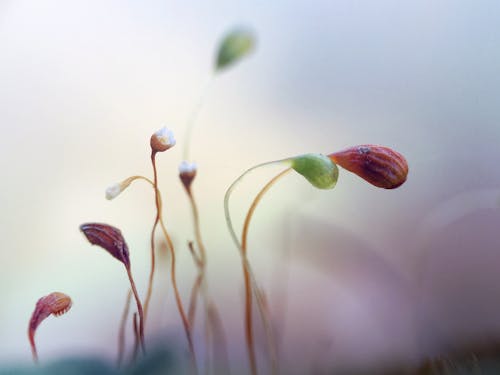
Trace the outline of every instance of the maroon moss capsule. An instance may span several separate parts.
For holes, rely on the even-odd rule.
[[[132,275],[128,247],[119,229],[109,225],[100,223],[85,223],[80,226],[80,229],[91,244],[100,246],[109,252],[114,257],[123,263],[125,266],[127,273],[136,302],[139,316],[139,324],[140,342],[143,352],[145,352],[144,339],[144,316],[142,304],[137,291]]]
[[[85,223],[80,226],[80,229],[91,244],[100,246],[109,252],[114,257],[123,263],[128,268],[130,267],[129,250],[120,230],[110,225],[99,223]]]
[[[37,362],[38,358],[37,351],[34,339],[36,330],[42,321],[52,314],[56,316],[59,316],[65,313],[71,308],[72,304],[71,298],[65,294],[58,292],[54,292],[41,298],[37,301],[35,309],[32,314],[28,328],[28,335],[32,351],[34,361]]]
[[[345,169],[357,175],[377,187],[388,189],[393,189],[398,187],[406,181],[408,172],[408,165],[406,159],[399,153],[387,147],[367,144],[368,145],[359,145],[328,155],[331,160]]]

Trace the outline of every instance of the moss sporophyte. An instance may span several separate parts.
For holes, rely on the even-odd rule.
[[[261,291],[257,284],[247,256],[247,240],[250,221],[257,206],[266,192],[280,179],[292,170],[300,174],[313,186],[319,189],[331,189],[335,187],[339,176],[339,172],[336,162],[342,167],[357,174],[375,186],[389,189],[398,187],[406,181],[408,170],[407,162],[402,155],[385,146],[364,145],[352,147],[326,156],[322,154],[312,153],[284,159],[262,163],[248,169],[233,182],[226,192],[224,200],[225,217],[230,234],[241,255],[245,288],[245,329],[249,361],[252,374],[257,374],[256,356],[254,346],[252,308],[252,291],[255,296],[259,312],[266,332],[270,355],[273,366],[273,372],[278,372],[278,364],[272,329],[264,304]],[[244,221],[240,240],[234,229],[229,209],[229,199],[236,186],[251,172],[259,168],[271,165],[282,165],[288,167],[271,179],[259,192],[251,204]]]
[[[28,328],[28,336],[31,347],[33,359],[36,364],[38,361],[38,354],[34,338],[37,328],[43,320],[45,320],[49,315],[59,316],[69,311],[72,305],[72,299],[67,295],[60,292],[54,292],[41,298],[37,302],[31,317]]]
[[[143,352],[145,352],[144,335],[144,317],[142,304],[138,294],[134,280],[132,276],[128,247],[119,229],[107,224],[97,223],[87,223],[81,225],[80,229],[91,244],[96,245],[106,250],[111,255],[124,264],[131,286],[132,291],[136,301],[139,318],[139,336],[140,342]]]
[[[164,126],[149,137],[150,157],[153,176],[132,175],[108,187],[105,192],[106,199],[114,200],[136,181],[144,181],[153,189],[155,213],[151,231],[149,235],[150,268],[143,306],[132,275],[129,248],[120,230],[108,224],[94,222],[82,224],[80,229],[91,244],[101,247],[125,266],[130,283],[124,308],[120,322],[118,338],[118,367],[122,364],[125,351],[125,328],[129,313],[130,301],[134,296],[137,310],[132,313],[132,322],[135,336],[134,349],[131,356],[134,361],[141,347],[145,353],[145,334],[155,278],[157,242],[156,237],[157,230],[161,230],[163,241],[170,254],[170,278],[179,315],[187,342],[193,374],[198,372],[198,364],[192,336],[198,304],[198,300],[202,301],[205,320],[205,368],[208,373],[230,373],[226,342],[222,320],[214,300],[210,295],[207,278],[207,267],[208,251],[202,235],[202,222],[195,194],[195,180],[201,175],[198,164],[193,162],[190,156],[191,135],[204,99],[214,77],[234,66],[253,51],[256,43],[254,34],[246,28],[237,28],[224,36],[219,43],[207,82],[187,119],[182,149],[183,161],[179,164],[178,175],[189,202],[192,220],[192,237],[186,241],[197,271],[190,293],[187,314],[177,285],[176,250],[163,218],[163,202],[158,180],[157,155],[173,148],[177,144],[172,130]],[[397,188],[407,180],[408,164],[401,154],[385,146],[366,144],[352,147],[325,155],[316,152],[258,164],[242,173],[228,188],[224,197],[224,211],[229,233],[240,254],[245,288],[244,328],[247,352],[250,370],[253,375],[257,374],[258,368],[253,327],[252,307],[255,300],[265,333],[266,352],[271,366],[270,373],[279,374],[279,359],[272,326],[263,290],[259,287],[248,259],[248,233],[253,214],[265,194],[280,180],[293,171],[304,177],[313,187],[323,190],[334,189],[339,178],[339,167],[354,173],[376,187],[387,189]],[[258,192],[251,203],[244,220],[241,233],[237,234],[232,222],[229,206],[231,196],[236,187],[254,170],[271,165],[283,167],[282,171],[269,180]],[[29,324],[28,335],[34,360],[38,359],[34,338],[38,325],[51,314],[58,316],[71,308],[71,299],[63,293],[55,292],[38,300]]]

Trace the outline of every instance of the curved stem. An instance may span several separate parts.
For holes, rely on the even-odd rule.
[[[253,334],[251,304],[252,306],[252,294],[248,291],[254,290],[256,297],[257,303],[263,322],[267,321],[262,299],[258,292],[256,280],[249,263],[246,252],[246,245],[244,249],[238,239],[232,223],[229,208],[229,200],[232,193],[235,188],[243,179],[247,175],[251,172],[261,167],[278,164],[289,163],[292,159],[288,158],[280,160],[262,163],[248,169],[233,182],[225,193],[224,202],[225,218],[230,234],[240,253],[242,260],[243,273],[245,286],[245,327],[247,348],[251,371],[253,375],[257,374],[257,369],[255,352]],[[264,323],[265,327],[269,327],[268,323]],[[270,331],[265,329],[268,333],[268,340]],[[286,172],[282,172],[279,176],[283,175]],[[285,171],[288,172],[289,168]]]
[[[213,351],[214,352],[213,356],[215,364],[220,367],[221,373],[226,374],[230,374],[229,358],[228,358],[226,337],[224,331],[221,317],[215,304],[212,300],[207,302],[208,306],[207,310],[208,312],[208,319],[212,328],[214,340]]]
[[[188,310],[188,320],[191,328],[193,330],[196,311],[198,295],[203,281],[203,275],[202,271],[199,271],[198,275],[195,281],[191,290],[189,307]]]
[[[179,291],[177,286],[176,275],[176,261],[175,252],[174,248],[173,243],[160,216],[160,225],[161,227],[171,253],[171,280],[173,287],[177,306],[182,320],[190,351],[194,368],[196,374],[197,370],[196,358],[191,333],[190,325],[183,306]]]
[[[269,181],[259,192],[252,203],[245,218],[242,234],[241,247],[243,254],[247,255],[247,241],[250,222],[257,206],[267,191],[281,178],[287,174],[293,169],[289,168],[281,172]],[[268,341],[273,371],[273,373],[278,373],[278,366],[277,357],[275,349],[274,336],[272,333],[272,328],[270,324],[267,310],[260,291],[257,289],[254,290],[260,311]],[[247,334],[252,334],[252,311],[251,288],[248,270],[245,274],[245,280],[246,306],[245,310],[246,316],[246,326]]]
[[[154,182],[152,181],[148,178],[144,176],[139,175],[136,175],[129,177],[122,182],[123,185],[127,186],[131,184],[133,182],[137,180],[143,180],[147,182],[154,187]]]
[[[192,242],[189,243],[189,248],[193,257],[194,261],[198,268],[198,275],[193,286],[188,313],[190,325],[192,331],[194,326],[198,294],[203,300],[205,315],[205,348],[206,346],[205,361],[206,373],[210,373],[211,365],[217,364],[222,366],[224,373],[229,373],[229,367],[227,359],[227,352],[225,335],[219,315],[215,303],[210,299],[208,289],[208,283],[206,277],[207,260],[206,251],[202,238],[198,207],[190,186],[185,186],[192,210],[193,222],[196,242],[199,250],[199,256],[195,251]],[[217,348],[222,352],[220,356],[217,355]],[[213,352],[209,351],[212,345]],[[211,355],[213,360],[211,361]]]
[[[131,269],[130,267],[126,267],[127,272],[131,285],[132,291],[136,301],[139,318],[139,330],[140,342],[143,353],[145,353],[144,334],[144,317],[143,308],[136,288],[135,283],[132,276]]]
[[[134,341],[134,345],[133,352],[130,364],[133,365],[136,360],[139,349],[140,336],[137,321],[137,313],[135,312],[133,313],[132,322],[132,326],[134,334],[135,339]]]
[[[131,290],[128,290],[125,306],[122,314],[119,331],[118,342],[118,350],[117,367],[120,368],[123,360],[125,344],[125,328],[126,322],[129,312],[130,301],[132,296]]]
[[[207,79],[200,92],[198,99],[190,113],[187,123],[184,141],[183,156],[183,160],[189,160],[191,135],[206,96],[212,83],[214,78],[213,72]]]
[[[34,332],[29,331],[29,340],[31,348],[33,361],[36,364],[40,363],[39,362],[36,345],[34,339]]]
[[[156,163],[156,152],[152,151],[151,158],[154,176],[152,184],[155,191],[155,197],[156,215],[150,237],[151,259],[151,267],[148,282],[148,287],[144,307],[145,316],[147,317],[150,302],[152,294],[155,269],[156,260],[155,262],[155,235],[156,229],[160,219],[160,208],[161,204],[160,200],[160,196],[158,188],[158,181]]]
[[[189,323],[185,313],[177,286],[175,269],[176,265],[175,251],[174,248],[173,243],[166,229],[162,216],[162,204],[161,195],[158,187],[158,183],[156,163],[156,152],[152,150],[151,158],[154,174],[153,187],[155,191],[155,201],[157,214],[156,215],[151,236],[151,269],[149,278],[148,289],[146,300],[147,307],[149,307],[149,302],[151,297],[155,266],[155,247],[154,236],[157,225],[160,224],[161,227],[171,253],[171,278],[177,305],[183,323],[187,338],[190,351],[195,372],[197,373],[196,359],[191,334]]]
[[[196,243],[200,253],[200,258],[199,256],[200,261],[204,268],[206,264],[206,250],[204,244],[202,240],[200,225],[199,213],[195,198],[194,197],[190,188],[186,189],[188,197],[189,197],[190,203],[192,210],[193,219]]]

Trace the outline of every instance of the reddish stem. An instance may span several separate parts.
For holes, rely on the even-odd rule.
[[[251,370],[253,375],[257,374],[256,362],[254,345],[253,330],[252,307],[252,287],[249,267],[247,255],[247,242],[249,225],[252,217],[258,204],[264,195],[278,180],[291,171],[291,167],[283,171],[271,179],[259,192],[253,201],[246,216],[243,227],[241,241],[241,247],[243,258],[243,266],[245,289],[245,325],[247,344]],[[270,348],[270,355],[274,374],[278,372],[278,365],[275,351],[274,340],[266,311],[261,301],[259,305],[261,316],[267,336],[268,343]],[[257,297],[260,296],[260,291],[254,290]]]
[[[30,329],[28,333],[29,339],[30,344],[32,353],[33,360],[35,364],[38,364],[39,360],[38,361],[38,356],[36,346],[34,339],[34,331]]]
[[[126,303],[122,314],[119,331],[118,342],[118,350],[117,367],[119,368],[121,365],[123,360],[125,345],[125,328],[126,322],[129,312],[130,301],[133,293],[129,290],[127,293]]]
[[[143,308],[136,288],[135,283],[132,276],[130,267],[126,267],[127,272],[130,282],[132,290],[134,296],[136,301],[139,318],[139,335],[142,352],[145,353],[144,332],[144,317]]]
[[[155,191],[155,195],[156,215],[155,219],[151,233],[150,241],[151,253],[151,268],[148,283],[148,287],[144,305],[144,309],[145,319],[147,319],[148,312],[153,288],[153,283],[156,263],[155,258],[155,234],[157,226],[160,220],[160,208],[161,206],[159,193],[158,188],[158,181],[156,163],[156,152],[152,150],[151,158],[154,176],[153,187]]]

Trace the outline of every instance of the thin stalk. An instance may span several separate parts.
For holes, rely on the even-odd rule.
[[[203,242],[201,234],[201,228],[198,207],[190,186],[185,186],[192,210],[193,222],[196,243],[199,250],[199,256],[195,251],[192,242],[188,244],[195,263],[198,268],[198,275],[193,286],[188,313],[189,320],[192,330],[194,326],[198,295],[201,294],[204,303],[205,317],[205,336],[207,374],[210,368],[210,347],[211,343],[214,349],[212,355],[215,360],[215,349],[216,345],[211,338],[217,336],[219,340],[218,344],[222,346],[221,350],[226,354],[226,344],[225,335],[220,321],[216,322],[211,317],[210,309],[213,309],[213,314],[218,318],[218,312],[214,302],[209,298],[208,289],[208,284],[206,278],[206,270],[207,262],[206,249]],[[229,368],[226,361],[224,365],[227,374]]]
[[[176,259],[174,245],[164,223],[162,216],[162,202],[160,192],[158,188],[156,167],[155,160],[155,153],[153,152],[151,157],[153,165],[154,173],[155,200],[157,209],[157,220],[155,220],[155,225],[159,223],[166,241],[171,254],[171,280],[174,291],[175,298],[179,313],[181,317],[186,335],[195,373],[198,373],[193,341],[192,340],[190,325],[184,309],[178,288],[176,278]],[[154,271],[154,267],[152,267],[152,274]]]
[[[34,338],[34,332],[29,332],[29,340],[31,348],[32,354],[33,362],[38,365],[39,362],[37,350]]]
[[[215,76],[212,72],[208,77],[201,89],[198,99],[190,113],[187,123],[184,141],[183,154],[183,160],[189,160],[190,150],[191,135],[197,119],[203,104],[208,93],[211,85]]]
[[[151,266],[148,283],[148,287],[144,307],[146,318],[149,310],[149,306],[152,294],[154,277],[155,269],[156,265],[155,246],[155,235],[156,229],[160,219],[160,206],[161,208],[160,196],[158,188],[158,181],[156,163],[156,152],[152,150],[151,158],[153,170],[154,175],[153,186],[155,193],[155,198],[156,214],[150,237],[151,259]]]
[[[255,198],[250,207],[246,216],[242,232],[241,243],[241,247],[243,254],[247,255],[247,245],[248,233],[250,222],[257,206],[267,191],[280,179],[291,171],[291,168],[287,168],[271,179],[260,191]],[[272,328],[269,322],[266,306],[263,300],[259,304],[259,309],[261,309],[264,317],[263,322],[268,341],[272,365],[273,373],[278,373],[278,365],[275,348],[274,337],[272,333]],[[245,310],[246,320],[246,326],[247,334],[252,334],[252,304],[250,279],[248,271],[245,271],[245,282],[246,306]],[[258,299],[263,297],[259,290],[255,290],[256,298]]]
[[[286,163],[290,163],[291,158],[262,163],[248,169],[233,182],[225,193],[224,202],[224,206],[226,222],[231,236],[239,251],[242,259],[242,264],[245,287],[245,331],[248,356],[252,375],[257,375],[257,367],[254,343],[252,321],[252,312],[251,308],[252,302],[252,296],[248,291],[253,289],[255,294],[256,299],[260,314],[269,339],[270,330],[267,329],[271,326],[266,323],[267,319],[262,299],[258,290],[256,280],[247,257],[246,250],[246,244],[244,249],[237,236],[232,223],[229,208],[229,200],[232,193],[236,186],[251,172],[261,167]],[[280,176],[286,172],[281,172]],[[270,355],[272,359],[272,351]]]
[[[131,362],[130,364],[133,364],[136,360],[139,349],[140,336],[139,331],[137,320],[137,313],[133,313],[132,321],[134,336],[135,337],[134,344],[133,352]]]
[[[203,268],[205,267],[206,263],[206,250],[202,239],[200,226],[199,213],[195,198],[190,188],[186,190],[187,194],[189,198],[192,211],[196,243],[200,254],[199,258],[202,264]]]
[[[139,175],[136,175],[129,177],[122,183],[128,186],[129,185],[136,180],[143,180],[147,182],[154,187],[154,183],[148,178],[144,176]]]
[[[178,309],[182,320],[190,351],[194,368],[195,373],[198,373],[195,353],[191,333],[190,325],[183,306],[179,291],[177,286],[176,275],[176,261],[175,252],[174,248],[173,243],[167,231],[162,219],[160,219],[160,225],[161,227],[171,253],[171,280]]]
[[[132,276],[131,269],[130,267],[126,267],[127,272],[130,282],[133,294],[136,301],[139,318],[139,333],[141,348],[143,352],[144,354],[145,352],[144,335],[144,317],[143,308],[136,288],[135,283]]]
[[[200,291],[203,280],[203,276],[202,271],[199,271],[199,272],[191,290],[189,307],[188,310],[188,320],[191,328],[193,330],[196,311],[198,295]]]
[[[208,301],[208,317],[211,327],[213,327],[214,344],[213,347],[213,355],[214,361],[216,365],[221,365],[221,369],[223,374],[230,374],[229,360],[227,350],[227,345],[221,318],[217,308],[213,301]],[[217,373],[218,369],[216,367],[214,373]]]
[[[118,350],[117,367],[120,368],[123,360],[125,345],[125,330],[126,322],[128,317],[131,298],[132,294],[131,290],[128,290],[125,306],[122,314],[119,331],[118,340]]]
[[[176,263],[175,252],[173,243],[166,229],[162,216],[162,201],[160,192],[158,186],[158,182],[155,153],[154,150],[151,155],[154,176],[154,180],[152,181],[142,176],[133,176],[132,179],[142,179],[152,184],[155,191],[155,202],[157,214],[156,215],[151,236],[151,269],[149,277],[148,289],[145,302],[145,312],[148,307],[151,298],[155,268],[155,249],[154,234],[157,226],[159,223],[161,227],[168,246],[171,253],[171,278],[177,306],[181,317],[188,342],[190,352],[195,372],[197,373],[197,367],[196,360],[189,322],[185,313],[177,286],[175,269]]]

